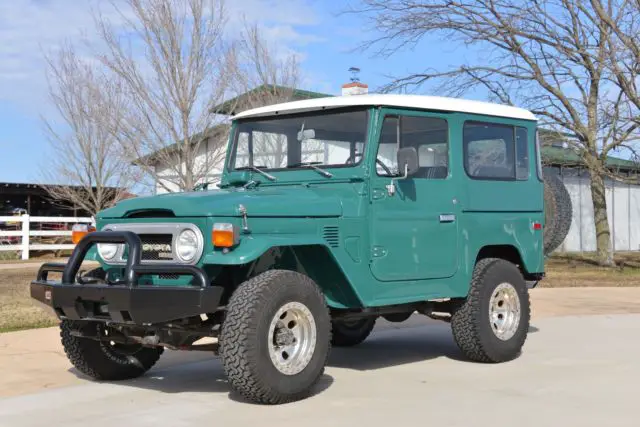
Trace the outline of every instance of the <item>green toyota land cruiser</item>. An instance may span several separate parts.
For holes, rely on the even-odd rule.
[[[477,362],[505,362],[519,356],[529,330],[530,308],[527,281],[536,282],[544,276],[543,223],[543,182],[534,114],[515,107],[449,98],[403,95],[356,95],[290,102],[246,111],[234,117],[220,188],[131,199],[98,213],[95,230],[75,229],[81,238],[67,264],[44,264],[31,286],[32,297],[50,306],[61,320],[62,345],[76,369],[98,380],[118,380],[138,377],[152,367],[165,349],[208,350],[219,354],[231,387],[253,402],[277,404],[307,397],[322,374],[332,346],[353,346],[368,338],[378,317],[399,323],[418,313],[451,323],[454,339],[466,357]],[[94,257],[102,267],[87,272],[79,271],[82,261]],[[49,280],[51,272],[62,273],[59,281]]]

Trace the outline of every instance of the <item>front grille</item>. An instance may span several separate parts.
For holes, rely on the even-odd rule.
[[[142,245],[142,261],[169,261],[173,260],[172,245],[172,234],[141,234],[139,235]]]
[[[204,241],[201,230],[196,225],[191,223],[175,222],[163,223],[159,222],[157,223],[136,223],[106,224],[102,229],[106,231],[127,231],[135,233],[140,239],[142,247],[141,250],[141,260],[142,264],[176,263],[183,264],[195,264],[201,257],[203,250]],[[181,260],[175,255],[173,245],[179,234],[186,229],[192,230],[198,236],[198,245],[196,257],[193,261],[188,263]],[[125,264],[128,257],[129,251],[125,244],[117,259],[111,264]]]

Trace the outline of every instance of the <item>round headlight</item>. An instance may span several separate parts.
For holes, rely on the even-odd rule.
[[[177,239],[176,248],[176,252],[178,256],[182,261],[186,262],[190,262],[194,260],[198,252],[199,248],[199,243],[197,234],[193,230],[187,229],[182,231],[179,235]]]
[[[111,260],[117,255],[119,245],[110,243],[102,243],[97,245],[98,252],[101,258],[105,260]]]

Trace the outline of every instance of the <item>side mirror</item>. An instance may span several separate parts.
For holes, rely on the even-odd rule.
[[[395,181],[405,179],[417,172],[419,167],[417,150],[413,147],[406,147],[398,150],[397,155],[397,163],[400,176],[395,178],[392,178],[390,183],[386,187],[389,196],[393,196],[396,192]]]
[[[405,147],[398,150],[397,155],[397,162],[399,174],[404,178],[413,175],[417,172],[419,167],[418,162],[418,156],[417,151],[415,147]]]

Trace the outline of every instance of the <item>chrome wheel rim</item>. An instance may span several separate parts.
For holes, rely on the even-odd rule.
[[[314,353],[316,345],[316,322],[311,312],[304,304],[297,302],[291,302],[284,305],[277,311],[270,324],[268,335],[269,341],[268,346],[270,359],[277,370],[286,375],[294,375],[304,370],[310,361]]]
[[[493,291],[489,304],[489,319],[492,330],[498,339],[505,341],[511,339],[517,331],[520,321],[520,314],[521,310],[519,297],[515,288],[509,283],[501,283]]]

